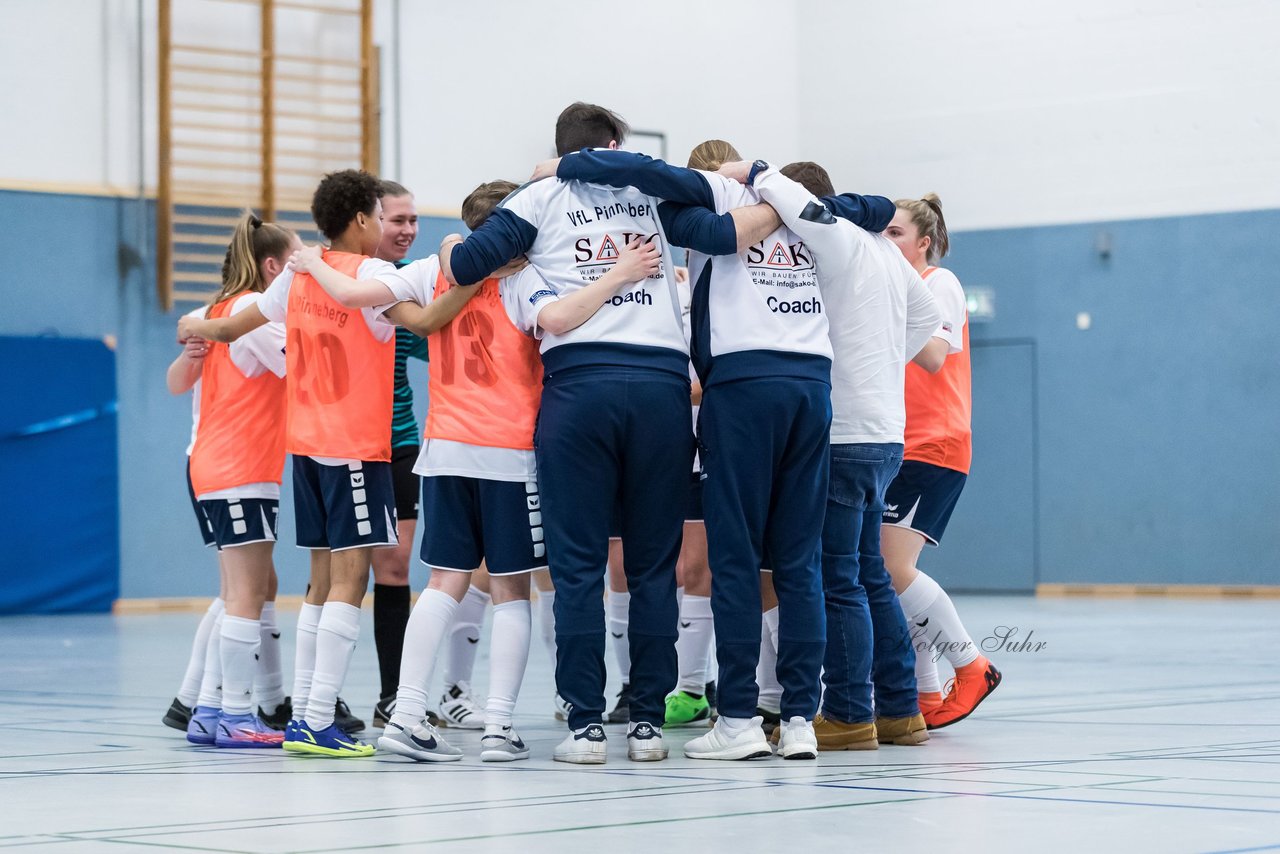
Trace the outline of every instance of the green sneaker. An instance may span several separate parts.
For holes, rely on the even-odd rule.
[[[666,697],[665,720],[665,726],[677,726],[707,720],[710,716],[710,705],[705,696],[691,694],[683,691],[677,691]]]

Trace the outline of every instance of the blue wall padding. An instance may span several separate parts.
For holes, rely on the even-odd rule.
[[[120,569],[115,356],[101,340],[83,339],[0,337],[0,462],[0,552],[1,556],[0,614],[90,612],[108,612],[119,592]]]

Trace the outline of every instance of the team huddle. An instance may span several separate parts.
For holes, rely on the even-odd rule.
[[[683,750],[693,760],[816,759],[818,752],[926,743],[929,731],[964,719],[999,685],[1001,674],[975,647],[944,590],[915,566],[925,543],[938,545],[964,485],[971,459],[969,341],[964,295],[954,274],[935,266],[949,246],[939,201],[837,194],[819,164],[747,162],[724,140],[699,144],[685,169],[619,149],[630,129],[617,114],[576,102],[558,116],[555,159],[538,165],[529,184],[482,183],[461,206],[469,236],[449,235],[434,256],[403,264],[417,231],[412,194],[402,186],[353,169],[326,175],[313,196],[312,215],[329,248],[305,247],[291,231],[245,213],[234,231],[217,297],[178,322],[183,352],[168,369],[169,390],[194,395],[187,483],[206,544],[218,550],[222,590],[201,621],[182,688],[164,719],[197,744],[345,758],[389,753],[428,763],[462,759],[441,727],[480,728],[482,761],[529,758],[513,715],[531,649],[535,614],[555,667],[555,713],[570,729],[552,758],[582,765],[607,761],[606,723],[624,724],[631,761],[666,760],[665,727],[714,721]],[[283,692],[273,555],[285,454],[291,456],[297,545],[311,551],[310,584],[298,619],[292,693]],[[381,693],[372,722],[383,730],[374,747],[356,736],[364,727],[341,699],[372,566]],[[480,703],[469,689],[480,625],[492,606],[487,699]],[[428,415],[419,443],[405,359],[428,361]],[[429,582],[411,609],[407,565],[419,514]],[[623,688],[612,711],[605,702],[607,632],[612,635]],[[443,657],[445,691],[434,704],[429,689],[437,660]],[[936,662],[944,656],[956,673],[944,692]]]

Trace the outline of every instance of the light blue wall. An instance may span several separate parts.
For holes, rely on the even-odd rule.
[[[156,297],[153,258],[140,263],[139,244],[150,257],[154,250],[154,204],[103,197],[0,191],[0,246],[11,264],[3,282],[5,309],[0,315],[0,335],[118,336],[119,453],[121,537],[121,597],[213,595],[217,590],[216,562],[200,545],[184,482],[185,449],[190,433],[190,397],[172,397],[165,388],[164,371],[179,351],[175,341],[176,319],[194,305],[179,305],[170,313],[160,311]],[[282,593],[301,593],[308,579],[305,555],[293,546],[292,502],[286,485],[281,518],[282,545],[275,552]],[[445,234],[463,229],[457,220],[424,218],[414,258],[433,252]],[[415,362],[409,371],[416,388],[425,388],[425,369]]]
[[[1225,583],[1280,584],[1280,360],[1276,347],[1280,298],[1271,245],[1280,233],[1280,211],[1268,211],[960,233],[946,262],[967,286],[990,286],[996,290],[996,320],[971,326],[976,357],[982,344],[1027,338],[1035,351],[1037,489],[1034,495],[1039,538],[1037,577],[1039,582]],[[981,566],[985,550],[982,542],[947,541],[943,547],[961,564]],[[983,506],[967,506],[963,497],[956,516],[980,514],[997,521],[1007,510],[997,498]],[[1021,388],[987,389],[993,407],[1024,392]],[[974,482],[983,474],[979,445],[1001,438],[975,435]],[[1087,331],[1076,328],[1077,313],[1088,312],[1093,323]],[[1100,237],[1112,247],[1109,259],[1097,251]],[[975,406],[983,376],[975,371]]]
[[[991,562],[993,549],[965,531],[1000,531],[1004,512],[1019,519],[1013,537],[1034,537],[1025,550],[1003,549],[1001,560],[1034,561],[1025,578],[1050,582],[1280,583],[1280,561],[1274,544],[1280,525],[1280,363],[1273,342],[1280,324],[1280,293],[1269,257],[1270,240],[1280,232],[1280,211],[960,233],[947,263],[966,285],[995,288],[997,315],[993,322],[973,325],[976,401],[1024,415],[1028,399],[1038,403],[1034,417],[1011,418],[1008,438],[987,424],[975,439],[974,475],[943,548],[925,556],[955,570],[947,582],[963,587],[964,568]],[[163,371],[177,352],[173,330],[181,307],[166,315],[157,308],[152,269],[128,263],[138,255],[140,213],[147,219],[141,246],[152,253],[152,206],[110,198],[0,191],[0,239],[11,266],[3,281],[5,309],[0,315],[0,334],[118,335],[122,597],[205,595],[217,589],[212,557],[199,546],[183,483],[184,450],[189,431],[189,400],[168,395]],[[291,546],[294,524],[286,488],[277,556],[283,593],[300,592],[307,578],[302,554]],[[416,247],[422,255],[433,251],[444,233],[462,228],[455,220],[428,219]],[[983,469],[983,454],[1026,446],[1029,464],[1009,458]],[[1110,234],[1112,257],[1103,260],[1094,248],[1099,230]],[[1086,310],[1093,320],[1089,331],[1076,329],[1076,314]],[[415,388],[424,387],[422,367],[414,366]],[[1025,473],[1034,463],[1038,481]]]

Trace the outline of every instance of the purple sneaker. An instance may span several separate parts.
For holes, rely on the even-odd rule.
[[[187,740],[191,743],[204,746],[211,746],[215,744],[217,727],[220,715],[220,710],[200,707],[194,709],[186,730]]]
[[[216,730],[216,746],[220,748],[278,748],[283,744],[284,733],[270,728],[254,714],[250,713],[235,715],[224,714],[219,718]]]

